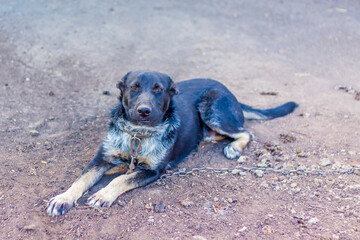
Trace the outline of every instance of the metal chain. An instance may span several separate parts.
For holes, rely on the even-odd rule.
[[[353,174],[356,170],[360,171],[360,167],[351,168],[343,170],[321,170],[319,169],[309,170],[301,168],[301,169],[295,168],[297,169],[286,169],[288,168],[277,169],[269,167],[247,167],[239,165],[233,168],[215,168],[211,167],[193,168],[187,171],[186,168],[182,168],[175,172],[171,172],[163,174],[160,179],[168,178],[176,176],[183,176],[191,174],[197,172],[202,172],[211,171],[215,173],[231,173],[236,170],[240,170],[244,171],[253,172],[259,170],[266,172],[272,172],[279,173],[283,175],[288,175],[292,173],[295,173],[300,175],[303,174],[315,175],[319,176],[324,175],[332,175],[349,174]]]

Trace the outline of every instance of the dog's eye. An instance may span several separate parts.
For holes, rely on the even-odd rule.
[[[156,91],[158,92],[162,92],[164,90],[161,88],[157,88]]]
[[[130,87],[132,88],[130,89],[136,90],[137,88],[138,87],[134,85]]]

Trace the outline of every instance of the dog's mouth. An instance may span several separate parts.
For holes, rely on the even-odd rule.
[[[146,119],[142,120],[137,121],[143,124],[149,124],[152,122],[150,120]]]
[[[147,119],[143,119],[139,120],[136,120],[135,123],[136,125],[143,126],[152,126],[153,124],[153,122],[151,120]]]

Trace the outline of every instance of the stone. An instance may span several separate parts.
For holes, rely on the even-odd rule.
[[[327,158],[323,158],[321,159],[320,160],[320,166],[325,167],[331,165],[331,161]]]
[[[260,170],[255,170],[254,173],[255,176],[259,178],[262,178],[264,174],[264,171]]]

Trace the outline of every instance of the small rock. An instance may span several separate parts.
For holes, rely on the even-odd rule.
[[[349,154],[353,156],[354,155],[356,155],[356,152],[354,151],[348,151]]]
[[[35,230],[36,229],[36,225],[34,224],[29,224],[31,225],[24,226],[23,229],[27,231],[31,230]]]
[[[255,170],[254,173],[255,176],[259,178],[262,178],[264,174],[265,173],[261,170]]]
[[[295,193],[299,193],[301,190],[301,188],[299,187],[297,187],[293,189],[294,194]]]
[[[331,165],[331,161],[327,158],[322,158],[320,161],[320,166],[326,167],[327,166]]]
[[[280,140],[284,143],[291,143],[295,141],[296,139],[295,137],[287,134],[280,134]]]
[[[194,203],[187,198],[183,200],[179,203],[184,207],[187,208],[191,207]]]
[[[269,186],[269,184],[265,181],[263,182],[259,185],[261,188],[268,188]]]
[[[197,240],[208,240],[204,237],[199,235],[196,235],[192,237],[192,239]]]
[[[320,220],[315,217],[314,217],[310,219],[309,218],[308,223],[313,224],[315,224],[319,222],[319,221]]]
[[[154,212],[158,213],[162,213],[166,211],[166,208],[162,201],[160,203],[155,205],[154,208]]]
[[[56,118],[54,116],[50,116],[49,115],[48,120],[54,120]]]
[[[240,156],[238,160],[236,161],[239,163],[245,163],[247,159],[247,156]]]
[[[239,232],[243,232],[247,230],[247,227],[245,226],[238,230]]]
[[[230,172],[234,175],[238,174],[242,171],[239,169],[234,169]]]
[[[268,95],[275,96],[279,94],[276,92],[271,92],[273,91],[267,92],[263,91],[259,93],[261,94],[259,95]]]
[[[104,90],[102,94],[105,95],[110,95],[110,92],[106,90],[105,92]]]
[[[247,173],[245,172],[239,172],[239,175],[243,177],[246,177]]]
[[[145,207],[147,210],[152,211],[153,210],[153,206],[151,202],[147,204],[146,203]]]
[[[306,171],[307,170],[306,166],[302,165],[301,165],[296,168],[300,171]]]
[[[267,166],[267,164],[265,163],[261,163],[263,162],[259,163],[258,162],[257,167],[262,168],[266,168]]]
[[[214,199],[214,202],[216,202],[220,200],[216,197],[214,197],[213,201]]]
[[[82,236],[82,232],[79,227],[78,229],[77,227],[75,234],[76,237],[79,238]]]
[[[276,231],[269,225],[267,225],[262,228],[262,232],[265,234],[270,234]]]
[[[355,96],[355,100],[360,101],[360,91],[356,93]]]
[[[307,154],[303,152],[299,152],[298,154],[297,152],[297,156],[301,158],[306,158],[309,156]]]
[[[87,126],[85,124],[84,126],[80,126],[79,128],[82,132],[83,131],[87,129]]]
[[[54,96],[55,95],[54,92],[51,91],[47,94],[50,96]]]
[[[31,130],[29,131],[31,136],[38,136],[39,134],[40,133],[36,130]]]
[[[297,185],[297,183],[291,183],[290,186],[291,188],[295,188]]]

